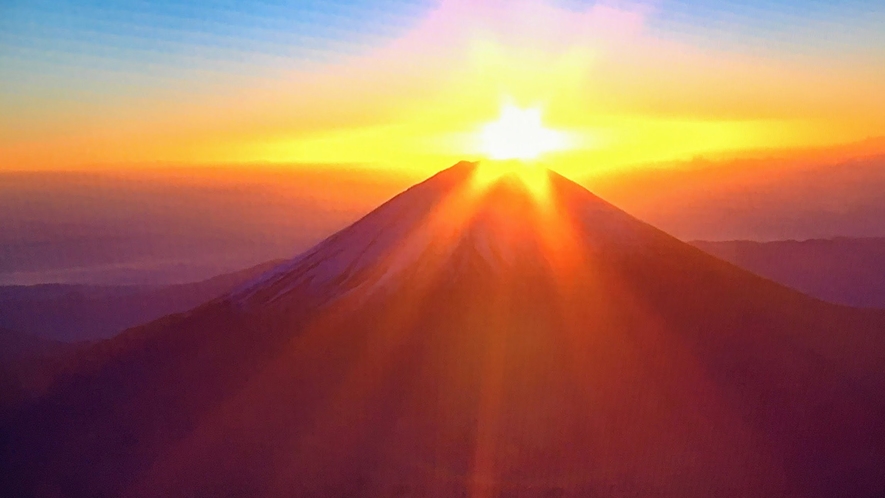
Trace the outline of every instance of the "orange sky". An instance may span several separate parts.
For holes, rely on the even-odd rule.
[[[139,70],[121,69],[119,76],[94,83],[88,98],[72,91],[53,91],[50,86],[1,100],[7,111],[0,116],[0,168],[7,170],[109,168],[166,162],[180,164],[256,163],[357,164],[430,173],[463,158],[482,158],[478,135],[484,124],[497,118],[504,101],[542,109],[545,126],[572,136],[569,150],[548,154],[541,160],[570,176],[614,172],[640,164],[740,155],[763,149],[798,149],[850,143],[885,134],[885,66],[880,48],[836,54],[819,47],[804,51],[717,43],[686,29],[662,29],[658,21],[667,5],[659,3],[597,3],[575,8],[541,0],[514,2],[445,1],[415,15],[400,32],[359,50],[311,62],[283,62],[221,75],[207,70],[201,77],[129,88],[120,81],[140,78]]]

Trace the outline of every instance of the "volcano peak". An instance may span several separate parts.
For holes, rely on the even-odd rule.
[[[251,302],[256,295],[269,302],[284,300],[286,295],[297,296],[307,288],[315,293],[334,295],[344,287],[349,295],[357,289],[379,289],[403,276],[424,273],[448,274],[452,268],[485,266],[499,272],[516,264],[535,267],[533,273],[581,245],[594,250],[639,243],[643,237],[655,237],[654,230],[591,194],[582,187],[545,168],[523,166],[512,160],[504,170],[496,161],[492,165],[463,161],[403,192],[350,226],[333,235],[297,258],[234,293],[238,301]]]

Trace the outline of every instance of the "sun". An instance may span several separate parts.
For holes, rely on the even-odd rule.
[[[564,149],[567,145],[564,133],[547,128],[543,125],[541,109],[537,108],[522,109],[511,104],[505,104],[502,108],[499,120],[484,125],[480,132],[480,142],[482,151],[489,159],[498,160],[533,160],[545,153]]]

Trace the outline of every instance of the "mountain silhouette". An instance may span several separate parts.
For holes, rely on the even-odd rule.
[[[454,496],[477,497],[530,496],[880,496],[885,490],[885,313],[826,304],[741,270],[637,220],[560,175],[541,169],[490,174],[484,165],[460,163],[407,190],[307,252],[226,295],[190,311],[135,328],[71,358],[47,394],[3,423],[2,473],[9,496],[324,496]]]

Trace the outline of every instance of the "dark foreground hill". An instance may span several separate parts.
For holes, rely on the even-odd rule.
[[[46,383],[52,380],[51,374],[57,361],[73,353],[79,348],[86,347],[84,343],[74,344],[57,341],[0,327],[0,420],[7,410],[37,394]]]
[[[693,242],[691,243],[707,252],[741,267],[812,296],[839,304],[861,307],[885,308],[885,238],[836,238],[793,241],[756,242],[752,241]]]
[[[191,311],[159,320],[98,344],[72,361],[43,398],[22,408],[3,425],[1,473],[7,496],[256,496],[377,497],[400,496],[655,496],[690,497],[803,496],[882,496],[885,485],[885,313],[825,304],[725,263],[636,220],[559,175],[540,171],[489,176],[486,170],[463,162],[412,188],[299,257],[250,284]]]

